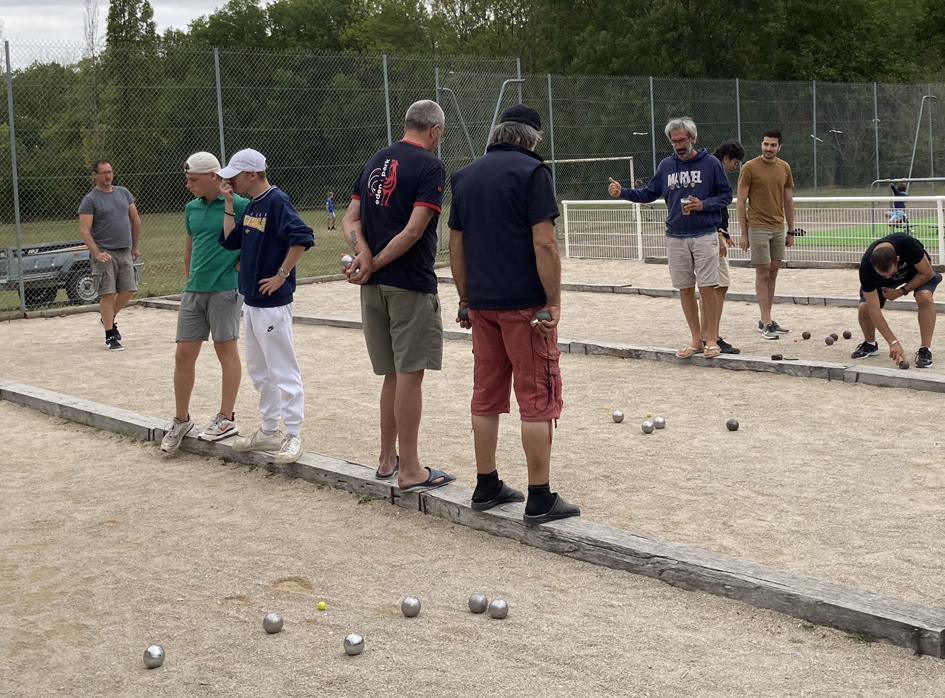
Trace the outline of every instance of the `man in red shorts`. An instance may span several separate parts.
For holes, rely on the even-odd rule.
[[[529,486],[523,521],[532,525],[580,515],[580,509],[549,489],[553,421],[561,417],[562,393],[556,330],[560,315],[560,262],[553,221],[559,215],[550,171],[533,151],[541,138],[541,124],[538,112],[521,104],[507,109],[493,132],[486,155],[451,175],[452,204],[449,222],[451,267],[460,299],[459,324],[472,330],[474,361],[474,388],[471,407],[478,477],[471,508],[482,511],[504,503],[524,501],[523,494],[499,480],[495,458],[500,414],[510,412],[510,391],[513,381],[522,422],[522,441],[526,456]],[[535,318],[539,311],[546,311],[551,319]]]

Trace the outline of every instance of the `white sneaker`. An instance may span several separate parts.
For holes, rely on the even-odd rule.
[[[232,444],[232,448],[237,451],[243,452],[258,451],[267,451],[276,452],[280,451],[283,441],[283,436],[280,431],[276,431],[273,435],[269,436],[265,435],[260,428],[249,437],[240,437],[234,440]]]
[[[168,427],[161,443],[161,451],[168,453],[172,453],[178,451],[181,443],[186,434],[194,427],[194,423],[188,415],[187,421],[182,421],[175,417],[173,421]]]
[[[286,464],[298,461],[302,454],[302,448],[300,438],[297,436],[287,435],[283,441],[274,462]]]
[[[211,424],[197,437],[201,440],[215,442],[238,434],[238,428],[235,422],[222,413],[218,413]]]

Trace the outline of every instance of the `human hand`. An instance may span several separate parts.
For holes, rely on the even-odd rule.
[[[551,315],[551,320],[532,320],[531,325],[535,332],[542,337],[547,337],[558,325],[560,318],[560,307],[552,305],[546,305],[543,309]]]
[[[906,295],[901,289],[895,288],[883,287],[883,294],[886,300],[895,300],[903,297]]]
[[[231,182],[231,180],[223,179],[221,186],[221,192],[224,198],[225,202],[231,204],[233,200],[234,192]]]
[[[98,251],[93,254],[98,261],[103,263],[111,260],[111,256],[106,252],[102,251]]]
[[[701,200],[694,196],[689,196],[687,202],[683,203],[683,208],[687,211],[691,212],[694,211],[703,211],[703,204]]]
[[[373,256],[369,250],[365,250],[355,256],[352,262],[346,266],[343,270],[347,277],[348,282],[359,285],[366,283],[373,272]]]
[[[794,234],[790,232],[786,234],[785,247],[788,248],[792,247],[794,243]]]
[[[456,321],[462,329],[470,329],[472,324],[468,314],[468,303],[465,301],[460,301]]]
[[[131,254],[133,261],[137,261],[138,260],[140,256],[138,248],[134,245],[131,249]]]
[[[621,184],[612,178],[609,178],[608,191],[609,195],[614,198],[620,198],[622,190]]]
[[[259,285],[260,294],[271,295],[283,285],[286,279],[278,275],[272,277],[260,280]]]
[[[725,242],[725,238],[719,234],[719,257],[727,257],[727,248]]]
[[[749,242],[747,234],[741,234],[739,240],[739,246],[741,250],[746,251],[749,249]]]
[[[900,361],[905,361],[905,351],[901,344],[897,341],[895,341],[889,345],[889,356],[898,368]]]

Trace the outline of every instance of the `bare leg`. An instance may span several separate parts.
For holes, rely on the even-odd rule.
[[[867,307],[865,303],[860,303],[858,310],[858,318],[859,324],[863,333],[864,342],[875,343],[876,339],[876,329],[870,317]]]
[[[701,339],[699,315],[699,310],[695,295],[695,287],[680,289],[680,298],[683,311],[691,333],[691,347],[701,347]]]
[[[99,299],[100,313],[105,330],[109,330],[113,329],[113,320],[116,312],[115,309],[116,294],[102,294]]]
[[[220,412],[230,418],[234,411],[242,373],[242,367],[238,350],[237,339],[221,342],[214,342],[214,347],[222,369],[222,391]]]
[[[701,293],[698,300],[699,309],[700,327],[700,334],[702,341],[706,341],[707,337],[706,330],[706,320],[704,299]]]
[[[776,292],[776,281],[781,264],[781,261],[773,260],[770,265],[768,280],[767,310],[770,318],[774,297]]]
[[[422,383],[424,370],[407,374],[397,374],[394,407],[396,418],[400,456],[399,486],[403,487],[425,482],[429,475],[426,469],[420,465],[418,454],[418,437],[422,411]]]
[[[397,384],[397,374],[393,373],[385,376],[380,399],[381,449],[379,459],[379,473],[384,476],[390,475],[395,467],[397,458],[397,440],[398,434],[397,421],[395,415],[395,400]]]
[[[552,425],[550,421],[543,422],[522,422],[522,443],[526,455],[529,485],[543,485],[549,482],[550,476],[550,460],[552,445]]]
[[[496,470],[496,453],[499,425],[499,415],[490,415],[486,416],[472,415],[472,424],[474,437],[477,472],[483,475],[489,474]]]
[[[920,329],[921,345],[930,349],[936,321],[936,310],[933,299],[933,294],[926,290],[916,292],[915,297],[918,307],[918,320]]]
[[[769,297],[771,285],[769,280],[771,267],[770,263],[765,265],[758,265],[755,267],[756,275],[755,285],[757,297],[763,325],[768,325],[771,321],[771,300]]]
[[[174,381],[176,418],[182,421],[187,421],[189,414],[189,405],[195,381],[195,365],[201,349],[202,341],[192,341],[188,342],[178,342],[176,346],[175,359]]]
[[[706,337],[708,346],[715,346],[718,335],[718,298],[715,291],[715,287],[699,287],[700,295],[704,302],[706,322]]]
[[[118,292],[113,311],[113,318],[124,308],[134,295],[133,291]]]
[[[718,306],[716,316],[716,326],[718,330],[718,335],[721,336],[720,328],[721,326],[721,319],[725,297],[729,287],[720,287],[716,287],[716,295]]]

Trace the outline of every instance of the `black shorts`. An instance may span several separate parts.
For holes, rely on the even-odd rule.
[[[914,290],[913,296],[916,292],[926,290],[934,294],[937,287],[943,279],[943,277],[941,273],[936,272],[934,277],[930,281]],[[886,299],[881,288],[877,289],[881,308],[885,307]],[[860,303],[864,303],[865,301],[863,290],[861,286],[859,293],[859,299]]]

